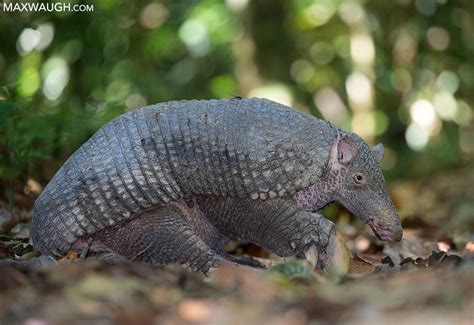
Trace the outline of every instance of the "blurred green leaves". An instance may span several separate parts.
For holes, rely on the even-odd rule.
[[[382,1],[306,0],[280,1],[257,0],[195,1],[134,1],[100,0],[95,3],[95,11],[86,13],[4,13],[0,22],[0,123],[0,181],[24,180],[31,175],[43,181],[48,180],[64,159],[104,123],[127,110],[157,102],[195,98],[228,98],[234,96],[259,96],[274,99],[324,118],[341,127],[358,132],[371,143],[383,141],[387,148],[386,173],[392,176],[410,176],[470,162],[474,150],[469,140],[473,129],[474,43],[474,2],[408,0]],[[424,168],[414,168],[418,162],[423,162]]]

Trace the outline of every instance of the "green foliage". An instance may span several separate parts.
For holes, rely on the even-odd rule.
[[[3,12],[0,28],[0,189],[12,189],[29,177],[47,181],[67,157],[104,123],[127,110],[157,102],[180,99],[243,96],[265,96],[287,103],[329,120],[339,126],[356,131],[370,142],[382,141],[388,148],[383,166],[389,177],[421,175],[443,168],[451,168],[471,162],[474,147],[468,140],[472,134],[474,70],[473,3],[466,1],[353,1],[305,0],[283,1],[132,1],[102,0],[94,3],[94,12]]]

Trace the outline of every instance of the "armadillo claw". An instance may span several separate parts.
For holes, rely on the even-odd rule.
[[[316,245],[313,244],[304,252],[306,260],[311,264],[313,268],[316,268],[318,264],[318,258],[319,254]]]
[[[350,259],[352,254],[347,247],[345,242],[343,238],[336,232],[330,239],[326,250],[327,258],[325,269],[331,272],[342,274],[348,274],[349,270]]]

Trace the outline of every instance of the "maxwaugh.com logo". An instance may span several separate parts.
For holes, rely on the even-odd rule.
[[[50,3],[38,2],[6,2],[0,3],[0,10],[4,12],[94,12],[94,4],[78,4],[62,2],[54,2]]]

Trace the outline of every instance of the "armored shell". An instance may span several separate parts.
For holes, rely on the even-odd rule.
[[[287,196],[312,184],[322,173],[327,163],[331,144],[337,135],[337,130],[325,122],[277,103],[264,99],[233,99],[229,100],[199,100],[166,102],[141,108],[121,115],[103,126],[69,158],[55,175],[35,203],[32,225],[33,244],[35,248],[47,254],[67,252],[77,239],[136,216],[142,211],[164,206],[172,201],[204,194],[228,197],[249,197],[256,200]]]

